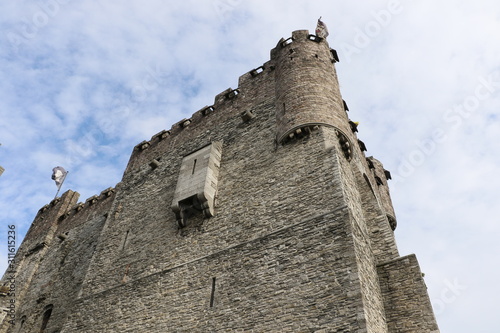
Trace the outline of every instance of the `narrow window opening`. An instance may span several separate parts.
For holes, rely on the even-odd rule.
[[[198,159],[194,159],[193,167],[192,170],[192,174],[194,174],[196,166],[197,160]]]
[[[213,307],[214,305],[215,288],[216,284],[216,279],[214,276],[212,279],[212,284],[210,300],[210,307]]]
[[[52,305],[49,305],[43,315],[42,325],[40,329],[39,333],[44,333],[48,324],[48,322],[50,318],[52,311],[53,308]]]
[[[122,250],[124,250],[125,249],[128,242],[128,238],[130,230],[127,230],[126,233],[122,246]]]
[[[26,320],[26,316],[23,316],[21,319],[19,327],[17,331],[17,333],[20,333],[22,331],[24,324]]]
[[[286,112],[285,102],[284,104],[283,102],[283,114],[287,113]]]

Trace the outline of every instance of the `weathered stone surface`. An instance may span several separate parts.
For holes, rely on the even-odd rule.
[[[121,182],[115,187],[77,205],[77,193],[68,191],[58,200],[41,209],[17,254],[20,267],[16,275],[21,290],[15,326],[4,322],[0,332],[39,332],[50,308],[45,332],[391,332],[429,332],[437,329],[431,307],[405,297],[409,294],[429,305],[416,262],[399,257],[394,237],[395,219],[382,163],[366,156],[349,122],[339,90],[331,51],[325,40],[312,38],[307,31],[296,31],[287,42],[281,41],[271,53],[271,60],[240,77],[238,89],[227,89],[216,96],[212,106],[205,107],[135,147]],[[211,203],[204,215],[199,201],[193,202],[188,218],[179,225],[174,204],[193,197],[205,192]]]
[[[182,161],[172,204],[172,209],[176,215],[178,226],[182,228],[186,226],[188,222],[188,216],[200,211],[206,217],[210,217],[214,216],[214,202],[217,189],[218,179],[222,149],[222,142],[212,142],[211,144],[196,151],[184,157]]]
[[[390,332],[438,332],[438,328],[434,318],[431,304],[427,295],[427,288],[423,279],[423,275],[421,271],[415,255],[409,255],[391,261],[379,264],[377,267],[386,310],[387,320],[387,324]]]

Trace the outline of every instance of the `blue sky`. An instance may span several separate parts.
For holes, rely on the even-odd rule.
[[[498,258],[499,214],[498,178],[500,129],[500,63],[500,4],[492,0],[460,1],[372,1],[365,3],[326,0],[308,1],[217,0],[203,1],[87,1],[51,0],[43,2],[25,0],[0,3],[0,163],[6,170],[0,179],[0,270],[5,270],[7,224],[15,224],[22,239],[39,208],[53,199],[57,188],[50,178],[53,166],[61,165],[71,172],[62,188],[79,191],[81,201],[119,182],[134,146],[207,105],[212,105],[215,95],[229,87],[236,88],[239,76],[263,64],[280,38],[290,36],[292,31],[302,29],[314,30],[317,18],[321,16],[330,29],[329,44],[338,51],[341,62],[337,64],[342,95],[349,105],[351,119],[360,122],[358,137],[367,144],[368,154],[380,159],[392,174],[391,191],[398,219],[397,240],[401,255],[417,253],[442,332],[499,332],[494,295],[500,295]]]

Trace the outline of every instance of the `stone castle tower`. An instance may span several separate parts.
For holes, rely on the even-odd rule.
[[[2,300],[5,311],[1,332],[331,332],[439,332],[418,263],[414,255],[400,257],[394,240],[396,221],[386,180],[391,177],[379,161],[364,154],[364,144],[356,138],[356,124],[349,120],[347,106],[341,97],[334,64],[339,60],[325,40],[303,30],[293,32],[292,37],[280,40],[266,63],[240,77],[238,89],[229,89],[217,95],[213,104],[135,146],[121,183],[79,204],[79,194],[70,190],[40,209],[3,280]],[[15,312],[11,309],[12,285],[15,289]]]

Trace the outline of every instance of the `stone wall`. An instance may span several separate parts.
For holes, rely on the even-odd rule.
[[[50,306],[53,310],[46,330],[52,332],[60,330],[78,294],[83,279],[87,271],[89,261],[92,256],[110,205],[113,200],[113,191],[109,189],[99,196],[92,197],[85,203],[76,204],[79,194],[69,190],[58,200],[41,210],[16,255],[16,260],[19,264],[16,276],[16,286],[21,290],[15,295],[17,309],[15,326],[5,322],[0,331],[27,332],[38,332],[42,325],[44,309]],[[34,253],[30,244],[39,244],[41,240],[45,244]]]
[[[53,239],[57,226],[58,218],[78,201],[79,194],[72,191],[68,191],[59,198],[53,200],[39,210],[16,254],[14,260],[15,272],[8,269],[2,279],[2,286],[11,284],[15,286],[15,291],[0,295],[0,303],[5,303],[14,300],[17,312],[13,321],[19,321],[22,316],[19,310],[21,305],[29,301],[24,300],[25,296],[28,292],[28,288],[34,279],[41,263],[46,254]],[[13,326],[5,320],[12,318],[6,317],[0,327],[0,332],[4,332]]]
[[[353,332],[362,329],[356,310],[358,294],[357,275],[352,270],[354,259],[348,249],[353,246],[346,228],[347,211],[345,207],[316,217],[297,222],[279,230],[209,255],[81,299],[77,309],[66,324],[63,332],[103,332],[110,331],[133,332],[251,332],[291,332],[314,331],[318,332],[347,331]],[[213,280],[216,286],[212,292]]]
[[[410,255],[380,264],[377,268],[380,278],[380,284],[382,289],[387,317],[387,323],[390,333],[423,332],[427,332],[432,333],[439,332],[430,301],[427,293],[427,289],[417,260],[415,255]]]

